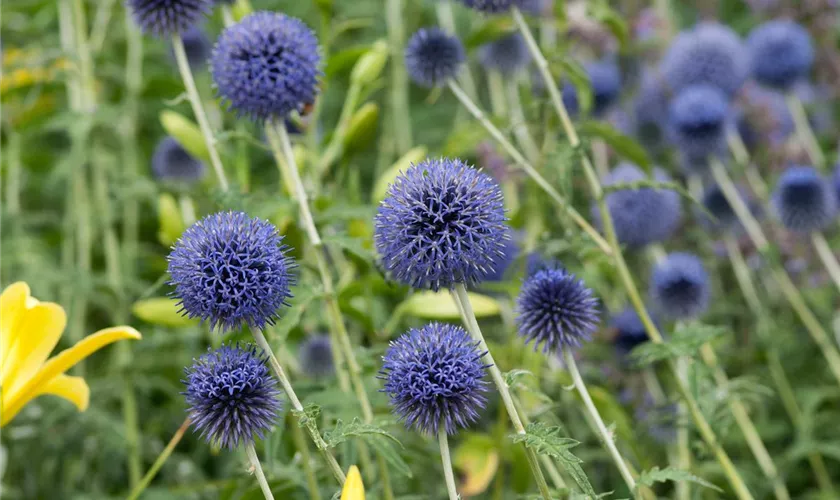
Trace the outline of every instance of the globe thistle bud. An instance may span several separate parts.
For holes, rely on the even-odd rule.
[[[134,20],[144,33],[165,37],[183,33],[209,13],[212,7],[212,0],[127,0],[126,4],[132,15]]]
[[[622,84],[620,71],[616,63],[610,60],[588,62],[584,67],[591,85],[593,102],[592,107],[592,116],[601,117],[606,113],[618,99]],[[580,111],[576,87],[569,83],[565,83],[563,90],[563,101],[571,114],[576,114]]]
[[[392,408],[397,415],[407,426],[420,432],[435,435],[442,425],[447,434],[452,434],[476,421],[485,405],[488,383],[483,379],[487,366],[481,359],[487,352],[481,352],[478,342],[473,340],[463,328],[449,324],[431,323],[420,329],[411,329],[392,343],[384,356],[379,378],[385,381],[383,391],[389,395]]]
[[[669,111],[669,128],[673,139],[680,152],[686,156],[690,163],[705,164],[709,156],[717,153],[726,147],[726,126],[729,110],[728,102],[725,96],[715,88],[707,85],[687,87],[679,93],[671,103]]]
[[[531,55],[525,42],[521,34],[517,32],[506,35],[489,43],[485,44],[480,47],[478,56],[481,63],[486,69],[498,71],[504,76],[511,77],[526,67],[531,62]]]
[[[528,0],[460,0],[467,7],[474,10],[488,14],[495,14],[507,12],[514,6],[521,2],[524,2]]]
[[[526,338],[526,344],[533,341],[535,349],[541,344],[543,352],[553,352],[561,349],[580,346],[582,340],[589,340],[597,325],[598,319],[598,301],[591,290],[573,274],[559,268],[546,268],[527,278],[524,282],[517,300],[517,325],[520,336]]]
[[[441,158],[427,160],[413,165],[390,185],[386,197],[380,205],[375,220],[375,245],[385,268],[398,281],[417,288],[429,288],[435,291],[462,283],[472,287],[481,282],[486,275],[494,271],[495,262],[503,255],[505,241],[508,237],[501,190],[492,178],[456,159]]]
[[[257,121],[284,118],[293,111],[299,111],[313,102],[317,96],[320,58],[317,39],[312,31],[300,20],[283,14],[263,11],[250,14],[240,22],[225,29],[214,47],[211,60],[211,72],[219,97],[240,115],[245,115]]]
[[[833,221],[837,213],[837,198],[829,182],[818,174],[813,167],[805,166],[793,166],[786,169],[780,177],[772,197],[772,204],[776,215],[782,223],[788,230],[800,233],[804,233],[823,230]]]
[[[671,44],[661,63],[661,71],[670,89],[677,94],[687,87],[697,85],[709,85],[717,88],[728,97],[734,96],[741,87],[746,79],[748,71],[748,55],[738,35],[729,28],[715,22],[703,22],[686,32],[680,33]]]
[[[299,352],[300,360],[300,364],[304,372],[311,377],[319,378],[329,376],[333,374],[335,370],[330,337],[326,335],[316,335],[308,337],[301,345]]]
[[[612,219],[617,238],[620,243],[632,248],[639,248],[655,242],[660,242],[669,238],[678,227],[682,217],[682,212],[679,194],[671,190],[663,189],[642,188],[638,189],[625,189],[609,192],[604,199]],[[605,186],[637,182],[647,179],[646,174],[633,164],[621,163],[604,180]],[[670,177],[660,169],[654,169],[654,180],[660,182],[671,182]],[[597,225],[601,224],[600,212],[594,205],[592,211]]]
[[[672,319],[681,320],[696,318],[704,312],[708,306],[710,293],[708,275],[700,259],[694,255],[686,253],[675,252],[667,255],[665,259],[657,263],[654,267],[651,278],[651,296],[661,314]]]
[[[789,90],[797,80],[806,77],[814,61],[814,54],[810,34],[801,25],[789,20],[773,20],[760,25],[751,32],[747,39],[747,46],[750,55],[752,75],[759,83],[782,90]]]
[[[407,73],[416,84],[428,88],[444,85],[446,81],[456,76],[461,66],[466,61],[466,53],[460,40],[455,36],[450,35],[438,28],[434,27],[421,29],[414,33],[407,42],[404,55]]]
[[[277,422],[281,406],[276,380],[272,377],[266,364],[253,345],[224,345],[216,350],[210,350],[185,370],[186,378],[183,382],[186,386],[185,396],[191,421],[197,430],[210,444],[232,449],[242,444],[253,443],[256,438],[262,438]]]
[[[632,307],[627,307],[611,318],[610,327],[616,331],[613,343],[620,354],[625,355],[629,354],[634,348],[649,340],[648,334],[645,327],[637,313]]]
[[[175,245],[168,258],[168,269],[181,309],[190,317],[208,321],[212,329],[218,327],[222,332],[238,328],[244,324],[261,329],[278,319],[278,310],[287,304],[292,295],[290,289],[296,279],[290,274],[295,265],[292,259],[286,255],[287,247],[282,242],[283,238],[272,224],[266,221],[248,217],[244,212],[222,212],[205,217],[188,228]]]
[[[156,147],[152,157],[152,173],[158,180],[189,184],[201,180],[204,176],[206,169],[204,163],[192,156],[171,136],[167,136],[160,141]]]

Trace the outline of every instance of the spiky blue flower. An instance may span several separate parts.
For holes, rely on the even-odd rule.
[[[325,335],[315,335],[309,337],[301,344],[299,352],[301,367],[306,374],[312,377],[325,377],[333,374],[335,369],[334,364],[331,341],[329,336]]]
[[[588,62],[584,66],[592,89],[592,114],[597,117],[602,116],[618,99],[622,84],[620,71],[615,61],[607,59],[605,60]],[[579,105],[576,87],[568,82],[564,86],[562,94],[564,103],[572,115],[577,114],[579,110]]]
[[[650,149],[658,149],[663,143],[668,121],[668,91],[659,77],[651,71],[643,71],[638,91],[633,101],[633,126],[635,130],[635,134],[643,145]]]
[[[525,42],[521,34],[516,32],[504,36],[498,39],[483,45],[479,49],[478,57],[482,65],[488,69],[497,71],[508,78],[514,75],[526,67],[531,62],[531,55]]]
[[[186,378],[183,382],[186,386],[184,394],[188,407],[188,412],[194,427],[208,443],[230,449],[254,442],[256,438],[262,438],[276,424],[282,406],[276,381],[270,373],[265,361],[253,345],[223,345],[218,349],[212,350],[194,361],[192,365],[185,370]]]
[[[385,381],[383,391],[389,395],[392,408],[397,415],[408,427],[427,434],[436,435],[441,425],[448,434],[452,434],[476,421],[485,405],[488,383],[483,379],[487,365],[481,360],[487,352],[482,352],[477,341],[473,340],[463,328],[445,323],[431,323],[419,329],[411,329],[392,343],[384,356],[379,378]]]
[[[786,169],[780,177],[772,197],[773,207],[777,217],[788,230],[801,233],[823,230],[833,221],[837,213],[837,197],[829,182],[818,174],[814,168],[809,166],[791,166]]]
[[[810,35],[807,30],[797,23],[789,20],[773,20],[762,24],[754,29],[747,38],[747,47],[750,54],[752,75],[759,83],[783,90],[788,90],[798,80],[807,76],[814,61],[814,53]]]
[[[314,102],[318,91],[318,85],[320,58],[317,37],[301,20],[278,13],[261,11],[249,15],[236,24],[224,29],[213,50],[211,61],[211,71],[218,95],[236,112],[258,121],[281,118]]]
[[[186,30],[181,36],[189,65],[193,71],[204,71],[207,67],[209,58],[212,51],[212,43],[203,29],[195,25]]]
[[[492,178],[457,159],[442,158],[434,159],[429,158],[410,167],[390,185],[386,197],[380,205],[375,220],[375,244],[385,269],[398,281],[417,288],[429,288],[436,291],[460,283],[473,286],[481,282],[486,275],[494,271],[495,263],[501,256],[508,236],[501,189]]]
[[[274,323],[282,307],[288,305],[287,300],[292,296],[290,288],[296,281],[291,272],[295,265],[293,260],[286,255],[287,248],[274,225],[258,218],[251,218],[243,212],[219,212],[205,217],[188,228],[175,245],[168,258],[168,270],[172,278],[170,284],[175,286],[174,296],[178,298],[181,309],[190,317],[209,322],[212,329],[218,327],[222,332],[239,328],[244,324],[261,329]]]
[[[167,136],[158,143],[152,157],[152,172],[156,178],[162,181],[172,181],[180,183],[192,183],[202,179],[206,169],[204,163],[192,156],[171,136]]]
[[[671,190],[646,188],[613,190],[606,196],[605,201],[612,219],[617,238],[621,244],[633,248],[639,248],[651,243],[663,241],[670,237],[679,225],[682,217],[682,212],[679,194]],[[620,163],[604,180],[604,186],[610,186],[642,181],[649,178],[637,166],[630,163]],[[670,177],[658,167],[654,172],[654,182],[671,182]],[[600,212],[594,205],[592,210],[597,224],[601,224]]]
[[[737,34],[727,27],[713,22],[703,22],[695,26],[692,30],[680,33],[670,46],[661,63],[661,71],[671,91],[677,94],[687,87],[697,85],[708,85],[718,88],[728,97],[733,97],[741,87],[746,79],[748,71],[748,59],[747,52]]]
[[[130,11],[134,20],[144,33],[165,37],[183,33],[209,13],[212,7],[212,0],[126,0],[126,4]]]
[[[461,42],[456,36],[450,35],[436,27],[421,29],[414,33],[407,42],[404,55],[407,73],[416,84],[428,88],[444,85],[446,81],[456,76],[461,66],[466,61],[466,53]]]
[[[553,352],[561,349],[579,346],[582,340],[588,340],[597,327],[598,317],[598,301],[594,296],[592,290],[573,274],[559,268],[546,268],[525,279],[517,301],[517,325],[519,334],[526,339],[526,344],[533,341],[535,350],[541,343],[543,352]]]
[[[610,327],[614,329],[616,333],[613,342],[616,348],[621,354],[625,355],[629,353],[636,347],[649,340],[649,338],[645,327],[637,313],[632,307],[627,307],[611,318]]]
[[[515,5],[519,2],[525,1],[523,0],[460,0],[467,7],[477,11],[489,14],[495,14],[507,12]]]
[[[669,318],[679,320],[696,318],[706,310],[709,302],[710,291],[708,275],[700,259],[693,254],[678,252],[669,254],[654,266],[651,278],[650,293],[659,313]]]
[[[705,163],[709,156],[719,152],[726,147],[726,126],[729,113],[729,107],[726,96],[714,87],[707,85],[699,85],[685,88],[673,99],[669,109],[669,130],[674,142],[681,152],[692,162]]]

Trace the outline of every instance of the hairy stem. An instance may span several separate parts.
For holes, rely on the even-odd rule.
[[[459,496],[457,492],[451,460],[447,434],[445,426],[441,424],[438,433],[438,437],[445,481],[449,497],[450,500],[458,500]]]
[[[248,442],[245,446],[246,453],[256,476],[264,496],[265,500],[275,500],[263,470],[254,446],[254,442]]]

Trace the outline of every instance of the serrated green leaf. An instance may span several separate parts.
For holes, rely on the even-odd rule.
[[[646,486],[651,487],[657,482],[664,482],[668,481],[677,482],[691,482],[714,490],[720,492],[724,491],[715,485],[687,471],[667,467],[661,470],[657,465],[649,470],[643,471],[637,481],[637,486]]]
[[[364,423],[355,417],[351,422],[345,424],[342,420],[338,420],[334,428],[324,433],[324,438],[329,447],[334,447],[352,437],[361,437],[367,435],[378,435],[390,439],[395,443],[400,444],[396,438],[386,431],[377,425]]]
[[[651,169],[652,164],[648,155],[644,148],[631,138],[623,134],[617,130],[611,125],[603,121],[586,120],[578,125],[578,129],[580,134],[589,138],[596,137],[601,139],[613,149],[618,154],[628,160],[638,165],[650,175]]]
[[[685,356],[693,357],[702,345],[723,334],[728,331],[724,327],[699,324],[693,324],[677,330],[672,338],[661,343],[646,342],[633,349],[630,354],[630,360],[636,366],[646,366],[659,361]]]
[[[526,434],[514,434],[510,436],[514,442],[520,442],[537,453],[549,456],[557,460],[572,477],[586,495],[597,496],[580,464],[583,462],[569,450],[581,443],[577,441],[560,435],[563,430],[559,427],[551,427],[539,422],[529,424],[526,428]]]
[[[423,290],[415,293],[408,297],[399,307],[401,312],[418,318],[446,320],[457,320],[461,318],[460,313],[451,295],[448,291],[435,292],[430,290]],[[468,295],[476,318],[491,317],[500,314],[501,307],[497,299],[469,291]]]

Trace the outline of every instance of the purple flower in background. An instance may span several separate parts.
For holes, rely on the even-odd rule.
[[[696,318],[704,312],[708,306],[710,293],[709,277],[700,259],[693,254],[676,252],[667,255],[665,259],[657,263],[654,267],[651,278],[650,293],[659,313],[669,318],[679,320]]]
[[[127,0],[126,5],[130,11],[134,20],[144,33],[164,37],[180,34],[185,32],[211,11],[212,5],[212,0]]]
[[[329,376],[333,374],[335,369],[331,341],[329,336],[325,335],[314,335],[308,337],[301,345],[299,350],[300,364],[304,372],[308,375],[316,378]]]
[[[685,88],[672,101],[669,110],[669,132],[676,146],[688,159],[690,163],[704,165],[709,156],[721,152],[726,146],[726,128],[729,115],[729,106],[725,95],[714,87],[707,85],[699,85]]]
[[[814,61],[814,53],[810,35],[804,27],[790,20],[773,20],[760,25],[751,32],[747,39],[747,47],[750,53],[752,75],[759,83],[782,90],[789,90],[795,82],[806,77]]]
[[[788,230],[800,233],[824,230],[835,219],[837,212],[837,197],[830,183],[820,175],[812,166],[791,166],[786,169],[779,179],[775,190],[772,196],[772,204],[777,217]]]
[[[450,35],[438,28],[419,29],[408,41],[405,50],[405,61],[407,73],[416,84],[429,88],[443,85],[447,80],[456,76],[461,66],[466,61],[466,53],[460,40],[455,36]]]
[[[188,153],[173,137],[167,136],[160,141],[156,147],[152,157],[152,173],[159,181],[183,183],[193,183],[202,179],[206,172],[205,164]]]
[[[186,369],[185,390],[184,394],[188,407],[188,413],[196,430],[211,444],[230,449],[236,448],[241,444],[253,443],[256,438],[262,438],[277,422],[282,405],[276,381],[270,373],[265,361],[253,345],[223,345],[218,349],[209,351]]]
[[[487,382],[483,379],[487,366],[481,359],[486,353],[479,350],[479,343],[471,338],[463,328],[445,323],[431,323],[419,329],[411,329],[392,343],[384,356],[379,378],[385,381],[383,391],[389,395],[392,408],[397,415],[408,427],[427,434],[436,435],[441,425],[451,435],[475,422],[486,403]]]
[[[531,62],[531,56],[527,46],[521,34],[517,32],[506,35],[498,39],[483,45],[479,49],[478,56],[481,63],[486,69],[499,71],[503,76],[510,77],[523,69]]]
[[[620,71],[615,61],[608,59],[600,61],[593,61],[584,65],[592,90],[592,114],[597,117],[603,116],[618,99],[622,84]],[[563,101],[571,114],[577,114],[579,110],[577,90],[572,84],[567,82],[563,88]]]

